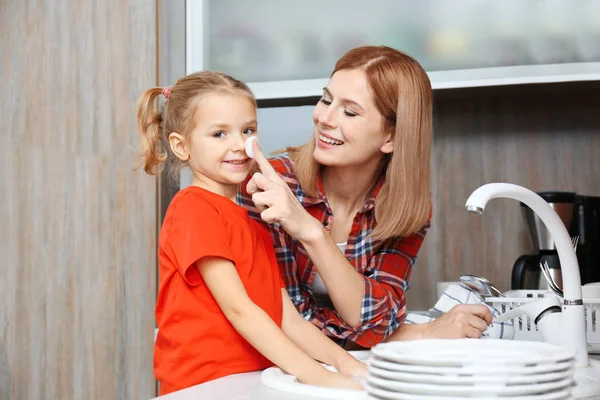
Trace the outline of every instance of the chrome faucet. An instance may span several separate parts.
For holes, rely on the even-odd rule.
[[[559,217],[551,206],[541,197],[534,192],[518,185],[505,183],[490,183],[482,186],[475,190],[467,199],[465,207],[467,211],[481,215],[488,201],[494,198],[511,198],[519,201],[530,207],[544,223],[555,243],[561,266],[564,302],[562,308],[560,323],[555,329],[562,329],[562,345],[575,351],[577,367],[587,367],[589,363],[587,345],[584,308],[582,297],[581,280],[578,262],[568,231]]]

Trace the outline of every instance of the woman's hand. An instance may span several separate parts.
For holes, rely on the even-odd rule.
[[[493,318],[489,308],[481,304],[476,305],[472,304],[463,304],[455,306],[448,312],[444,314],[434,321],[423,324],[401,324],[399,328],[386,339],[385,342],[414,340],[425,339],[449,339],[472,338],[480,338],[483,331],[485,331]]]
[[[254,157],[261,172],[255,173],[249,181],[246,188],[256,206],[261,212],[261,218],[268,223],[278,222],[293,237],[301,241],[317,240],[323,229],[320,223],[308,213],[298,201],[286,183],[273,168],[262,152],[256,140],[252,142]]]
[[[453,307],[451,310],[430,323],[425,324],[424,338],[448,339],[461,338],[480,338],[482,334],[487,328],[492,321],[493,317],[488,307],[481,304],[462,304]]]

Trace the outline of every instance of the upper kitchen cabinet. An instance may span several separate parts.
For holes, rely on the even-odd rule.
[[[292,1],[270,0],[186,0],[186,73],[204,69],[219,70],[248,82],[259,99],[270,99],[318,96],[338,58],[353,47],[370,44],[391,46],[414,56],[429,73],[434,88],[448,88],[565,81],[600,80],[600,0],[505,0],[501,1],[483,0],[422,1],[406,0],[314,0]]]

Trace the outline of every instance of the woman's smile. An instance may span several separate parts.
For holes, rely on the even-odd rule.
[[[330,136],[323,133],[324,132],[319,132],[319,135],[318,146],[324,148],[330,148],[342,146],[344,142],[340,140],[338,140]]]

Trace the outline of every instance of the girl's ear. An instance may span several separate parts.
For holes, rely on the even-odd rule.
[[[186,148],[183,136],[175,132],[171,132],[168,139],[172,151],[180,160],[185,161],[189,161],[190,155]]]

